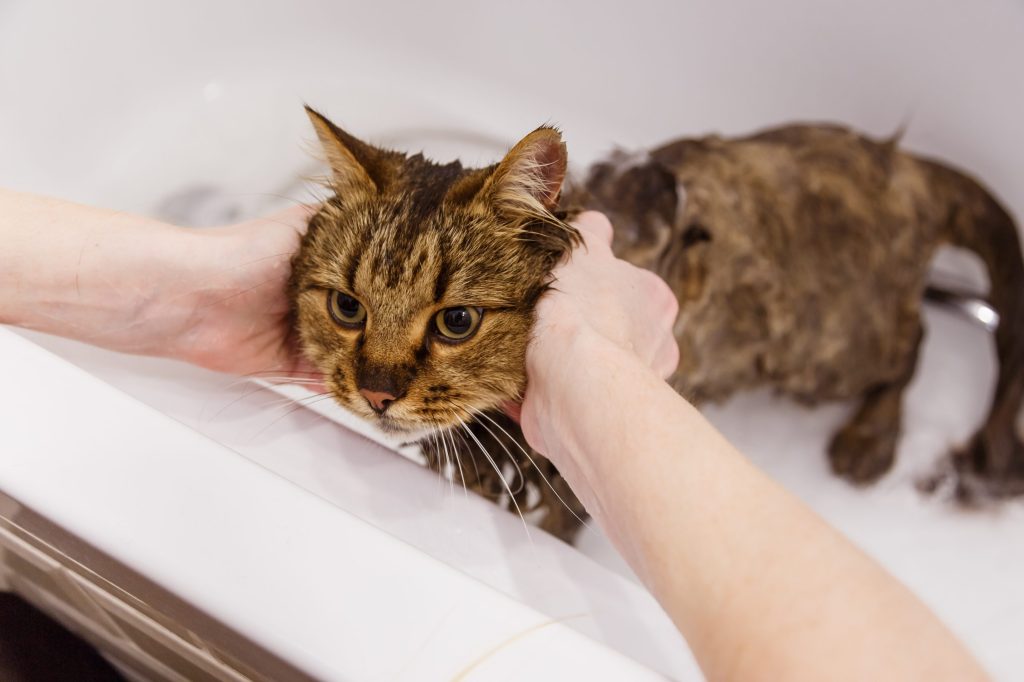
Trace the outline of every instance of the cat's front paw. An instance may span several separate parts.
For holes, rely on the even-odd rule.
[[[898,436],[898,429],[888,429],[881,431],[865,428],[864,424],[854,422],[846,426],[836,433],[828,447],[828,455],[832,471],[837,475],[856,485],[864,485],[872,483],[886,473],[893,466]]]

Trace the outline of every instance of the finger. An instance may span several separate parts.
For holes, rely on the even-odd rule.
[[[653,368],[662,378],[667,379],[673,375],[678,367],[680,354],[678,345],[672,336],[661,348],[658,353],[656,362]]]
[[[674,325],[679,313],[679,302],[671,287],[660,277],[649,271],[642,270],[648,276],[647,283],[650,293],[650,299],[661,319],[665,320],[670,327]]]
[[[670,327],[674,325],[678,317],[680,308],[678,298],[666,282],[662,279],[661,286],[665,299],[665,312],[669,321]]]
[[[284,359],[285,363],[290,363],[290,368],[284,370],[283,375],[305,380],[305,387],[315,393],[321,393],[328,390],[324,381],[325,375],[304,356],[292,343],[284,344],[282,349],[285,354]],[[286,368],[288,364],[282,364]]]
[[[506,401],[501,406],[501,408],[505,414],[515,421],[517,424],[521,422],[521,415],[522,407],[521,403],[518,403],[510,401]]]
[[[613,229],[611,223],[605,215],[596,211],[587,211],[580,214],[572,224],[579,229],[587,242],[591,240],[608,245],[612,244],[613,234]]]

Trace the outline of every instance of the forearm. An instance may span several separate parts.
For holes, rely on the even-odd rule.
[[[151,353],[150,344],[182,321],[175,318],[173,301],[168,301],[166,282],[172,262],[182,262],[181,253],[189,248],[188,238],[180,229],[153,220],[107,210],[81,206],[57,200],[0,190],[0,322],[70,337],[130,352]],[[141,325],[151,325],[151,334],[126,333]]]
[[[710,679],[970,679],[984,676],[959,643],[912,594],[806,508],[753,467],[685,401],[631,356],[606,342],[579,334],[560,341],[560,351],[547,348],[531,352],[531,377],[543,377],[543,385],[529,390],[544,397],[545,422],[553,427],[538,439],[554,458],[591,511],[675,621]]]

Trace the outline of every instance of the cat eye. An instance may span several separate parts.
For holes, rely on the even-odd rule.
[[[328,310],[334,321],[342,326],[353,327],[361,326],[364,322],[366,317],[366,311],[363,305],[353,297],[338,291],[330,291],[328,295]]]
[[[460,341],[468,339],[477,329],[482,317],[482,310],[478,308],[464,307],[455,307],[445,309],[437,313],[434,320],[437,332],[447,341]]]

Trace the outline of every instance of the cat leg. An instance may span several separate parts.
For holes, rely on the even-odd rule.
[[[864,396],[862,404],[852,419],[835,434],[828,448],[829,462],[834,473],[856,484],[866,484],[874,481],[888,471],[893,464],[900,429],[903,386],[887,384],[872,389]]]
[[[488,432],[477,422],[470,422],[465,429],[455,429],[443,437],[425,439],[419,443],[428,467],[459,485],[499,505],[503,499],[508,500],[508,491],[512,489],[518,502],[524,482],[517,477],[510,481],[502,471],[507,470],[518,471],[501,448],[497,439]]]
[[[1016,365],[1004,359],[997,382],[993,404],[984,424],[973,437],[966,448],[954,454],[954,461],[958,474],[957,493],[963,499],[971,500],[973,492],[982,492],[997,496],[1014,496],[1024,494],[1024,446],[1017,428],[1018,420],[1024,398],[1024,361],[1018,361]]]
[[[998,201],[972,179],[942,166],[933,165],[928,167],[952,197],[947,237],[954,244],[974,251],[985,264],[990,284],[988,299],[999,315],[995,341],[999,371],[990,411],[984,423],[965,448],[954,454],[954,462],[960,479],[959,492],[963,493],[967,483],[981,485],[983,491],[996,496],[1024,494],[1024,447],[1018,427],[1024,394],[1024,262],[1022,258],[1020,233],[1012,217]]]
[[[918,321],[916,336],[906,360],[904,369],[895,380],[872,387],[864,396],[856,413],[833,437],[828,449],[828,456],[833,472],[854,484],[867,484],[875,481],[889,470],[894,462],[902,421],[902,400],[903,394],[915,371],[923,331]]]

